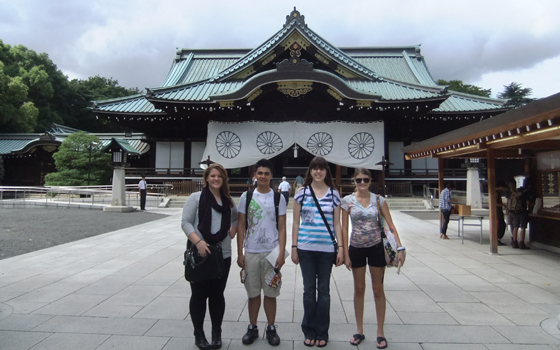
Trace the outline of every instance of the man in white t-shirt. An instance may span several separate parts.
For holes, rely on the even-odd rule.
[[[280,294],[281,280],[276,287],[269,286],[265,279],[265,274],[275,267],[279,271],[285,263],[286,227],[286,200],[268,186],[272,177],[272,163],[264,158],[255,165],[256,171],[257,187],[252,192],[251,198],[248,207],[247,202],[248,192],[244,192],[240,198],[238,209],[238,234],[237,238],[238,254],[238,265],[245,270],[246,277],[244,282],[248,297],[248,310],[250,323],[242,341],[245,345],[251,344],[259,337],[258,333],[257,320],[261,302],[261,289],[264,294],[264,309],[267,319],[268,326],[266,330],[266,337],[270,345],[279,345],[280,339],[277,334],[275,325],[276,309],[276,297]],[[266,259],[267,255],[274,250],[278,245],[280,253],[274,266]],[[274,202],[278,203],[278,209],[276,209]],[[274,196],[278,196],[277,201]]]
[[[279,185],[278,188],[278,192],[279,192],[284,196],[286,203],[286,205],[288,205],[291,192],[291,187],[289,183],[286,178],[287,177],[282,177],[282,181]]]
[[[147,191],[147,185],[145,175],[142,175],[142,178],[138,185],[140,198],[140,207],[143,212],[145,210]]]

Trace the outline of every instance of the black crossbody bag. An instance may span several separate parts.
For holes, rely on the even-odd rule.
[[[315,194],[310,184],[309,188],[319,212],[325,224],[333,242],[334,249],[335,253],[334,265],[336,265],[337,257],[339,249],[338,243],[331,229],[323,212]],[[332,188],[330,189],[331,193],[331,198],[332,196]],[[334,209],[334,198],[333,200],[333,211]],[[304,195],[305,193],[305,188],[304,190]],[[302,200],[302,205],[303,203],[303,198]]]

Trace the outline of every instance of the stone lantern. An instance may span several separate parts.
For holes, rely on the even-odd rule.
[[[131,206],[126,206],[126,196],[125,169],[127,165],[127,155],[138,155],[139,153],[136,149],[129,144],[127,140],[122,139],[112,138],[109,144],[103,147],[102,151],[112,154],[113,169],[112,194],[111,206],[103,208],[104,211],[123,212],[132,212],[135,208]]]

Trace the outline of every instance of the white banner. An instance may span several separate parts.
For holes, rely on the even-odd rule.
[[[324,157],[328,162],[347,167],[362,167],[375,170],[382,170],[381,166],[374,164],[381,161],[384,154],[384,125],[383,121],[370,123],[331,122],[317,123],[295,121],[274,123],[253,121],[237,123],[229,123],[210,121],[208,125],[208,134],[206,146],[201,162],[209,156],[211,160],[222,165],[227,169],[254,165],[259,160],[263,158],[269,159],[281,154],[296,143],[313,155]]]

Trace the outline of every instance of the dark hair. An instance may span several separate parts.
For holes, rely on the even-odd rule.
[[[223,166],[217,163],[212,163],[214,164],[210,164],[203,174],[204,183],[204,187],[208,187],[208,177],[213,169],[215,169],[219,171],[223,181],[221,186],[220,191],[230,202],[230,207],[234,207],[234,202],[230,194],[229,188],[228,177],[227,172]]]
[[[332,179],[332,175],[326,159],[322,157],[314,157],[311,161],[304,180],[303,187],[308,186],[312,183],[313,179],[311,175],[311,170],[316,169],[326,169],[326,175],[324,180],[326,185],[331,188],[335,189],[334,183]]]
[[[450,183],[447,183],[446,187],[450,188],[451,189],[455,189],[455,184],[452,182],[448,182]]]
[[[267,159],[262,159],[258,161],[255,166],[255,170],[259,168],[260,167],[269,168],[269,169],[272,175],[273,171],[273,165],[271,161]]]

